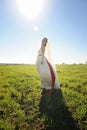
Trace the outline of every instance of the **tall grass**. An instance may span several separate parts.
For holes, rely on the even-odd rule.
[[[57,69],[58,77],[60,83],[61,89],[54,91],[54,93],[50,96],[44,95],[41,88],[41,85],[36,68],[34,65],[21,65],[19,66],[0,66],[0,130],[86,130],[87,128],[87,65],[56,65]]]

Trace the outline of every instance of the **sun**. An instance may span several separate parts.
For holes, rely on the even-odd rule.
[[[19,11],[25,18],[30,19],[34,19],[35,18],[40,14],[43,7],[43,1],[45,0],[16,0],[16,5]]]

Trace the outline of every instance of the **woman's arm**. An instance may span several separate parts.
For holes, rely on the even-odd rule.
[[[41,47],[42,53],[42,59],[41,63],[43,64],[44,57],[45,49],[45,45],[43,43]]]
[[[43,63],[45,51],[46,44],[47,42],[47,38],[43,38],[45,39],[42,39],[42,43],[41,47],[42,53],[42,63]]]

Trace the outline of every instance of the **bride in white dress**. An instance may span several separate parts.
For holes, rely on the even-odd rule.
[[[57,78],[56,68],[55,65],[53,65],[51,58],[51,54],[50,47],[48,41],[47,37],[46,39],[45,37],[43,40],[42,38],[41,47],[40,49],[39,49],[37,58],[36,63],[37,68],[41,82],[42,86],[42,88],[46,90],[50,90],[49,93],[50,94],[52,93],[54,89],[56,89],[60,88]]]

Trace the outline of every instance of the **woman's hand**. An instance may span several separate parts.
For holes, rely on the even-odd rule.
[[[44,59],[44,55],[43,55],[41,60],[41,64],[43,64]]]

